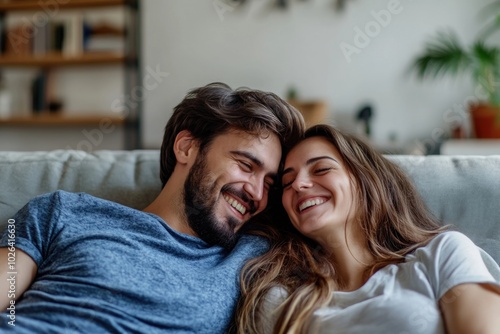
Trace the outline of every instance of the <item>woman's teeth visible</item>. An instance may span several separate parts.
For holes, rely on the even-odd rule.
[[[299,211],[302,211],[307,208],[312,206],[321,204],[325,202],[325,200],[323,199],[315,199],[311,200],[308,200],[299,205]]]

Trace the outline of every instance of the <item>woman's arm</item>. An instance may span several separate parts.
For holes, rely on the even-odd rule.
[[[447,333],[459,334],[464,333],[484,334],[489,333],[498,333],[500,326],[500,292],[500,288],[491,284],[485,284],[468,283],[455,286],[445,293],[439,301],[439,303],[445,322]]]
[[[0,248],[0,312],[4,312],[10,304],[13,301],[19,298],[29,287],[35,278],[37,271],[37,267],[33,259],[23,251],[16,248],[14,252],[10,252],[8,247]],[[8,253],[15,253],[14,257]]]

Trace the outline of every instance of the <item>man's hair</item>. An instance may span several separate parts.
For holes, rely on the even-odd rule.
[[[210,144],[214,138],[231,130],[241,130],[248,133],[266,136],[272,134],[277,135],[280,140],[284,154],[303,134],[305,127],[302,115],[293,107],[275,94],[246,88],[232,89],[227,85],[222,83],[213,83],[190,91],[179,105],[174,108],[173,113],[166,126],[161,151],[160,177],[164,187],[172,173],[176,164],[176,159],[173,150],[173,144],[178,133],[183,130],[188,130],[198,142],[201,151]]]

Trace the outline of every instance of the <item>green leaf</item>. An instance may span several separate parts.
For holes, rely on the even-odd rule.
[[[428,76],[435,78],[448,74],[456,75],[463,71],[470,69],[471,61],[471,56],[467,50],[460,43],[457,36],[452,32],[438,32],[438,33],[435,39],[427,42],[425,50],[414,62],[414,66],[421,78]]]

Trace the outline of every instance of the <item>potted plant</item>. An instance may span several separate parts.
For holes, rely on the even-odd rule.
[[[475,41],[469,46],[463,46],[454,31],[439,32],[435,38],[427,42],[424,52],[416,58],[412,67],[417,71],[420,78],[431,77],[435,78],[447,74],[456,76],[464,72],[470,74],[474,82],[483,90],[485,97],[484,101],[473,102],[469,107],[473,128],[477,138],[500,138],[500,47],[496,45],[487,43],[487,39],[500,27],[500,0],[487,6],[484,10],[491,16]]]

